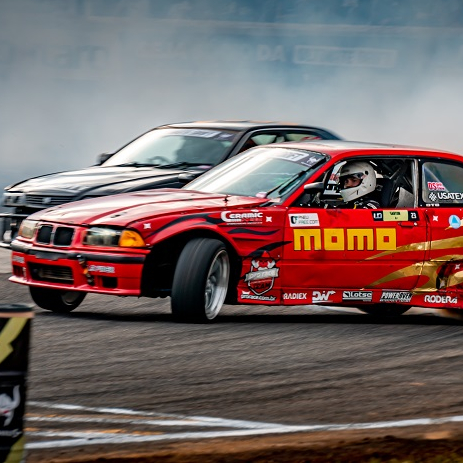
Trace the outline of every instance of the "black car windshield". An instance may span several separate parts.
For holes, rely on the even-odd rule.
[[[184,188],[203,192],[274,198],[284,197],[290,193],[321,165],[328,160],[327,155],[307,150],[267,146],[252,149],[225,162],[188,184]]]
[[[152,166],[164,168],[177,168],[202,167],[207,169],[221,162],[225,157],[237,134],[235,132],[205,129],[175,128],[159,128],[146,133],[122,148],[101,165],[104,167],[115,166],[147,167]]]

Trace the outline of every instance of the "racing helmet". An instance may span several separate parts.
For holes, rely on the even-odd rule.
[[[367,162],[357,161],[352,162],[347,162],[340,170],[338,181],[339,191],[344,201],[349,202],[366,195],[374,191],[376,187],[376,174],[371,164]],[[344,188],[345,180],[349,177],[354,177],[361,180],[360,184],[358,186],[349,188]]]

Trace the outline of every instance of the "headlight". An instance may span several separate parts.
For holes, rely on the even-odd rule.
[[[22,221],[18,234],[22,237],[28,239],[32,239],[34,235],[38,222],[33,220],[29,220],[27,219]]]
[[[26,195],[23,193],[4,193],[3,195],[3,199],[2,204],[5,206],[18,206],[25,205],[26,201]]]
[[[138,232],[131,230],[121,230],[99,227],[93,227],[88,229],[84,236],[83,243],[84,245],[99,246],[108,246],[131,247],[141,247],[145,246],[145,242]]]

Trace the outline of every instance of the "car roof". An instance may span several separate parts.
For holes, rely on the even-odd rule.
[[[322,130],[327,130],[320,127],[290,122],[276,121],[266,121],[244,120],[211,120],[207,121],[192,121],[188,122],[167,124],[160,126],[160,128],[170,127],[175,128],[201,128],[220,129],[242,131],[246,131],[251,129],[266,128],[300,128]]]
[[[455,158],[455,156],[461,157],[461,154],[444,150],[424,147],[395,144],[354,141],[336,140],[316,140],[314,141],[305,141],[278,143],[266,146],[274,148],[279,147],[317,151],[328,155],[332,158],[347,154],[371,156],[374,155],[387,155],[396,156],[411,155],[429,156],[433,157],[437,156]]]

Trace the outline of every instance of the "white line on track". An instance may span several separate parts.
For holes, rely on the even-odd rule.
[[[26,444],[26,449],[39,449],[80,446],[99,444],[117,444],[151,442],[169,440],[196,439],[202,439],[288,433],[326,431],[360,430],[435,425],[450,423],[463,422],[463,416],[457,416],[438,418],[428,418],[360,423],[313,425],[280,425],[272,423],[262,423],[251,421],[221,419],[217,418],[171,415],[149,412],[139,412],[134,410],[114,408],[89,407],[41,402],[28,402],[37,407],[42,407],[78,411],[82,411],[128,415],[135,415],[143,418],[131,420],[117,419],[113,422],[129,422],[133,424],[153,424],[168,425],[169,420],[144,420],[143,417],[156,416],[182,417],[182,420],[170,420],[172,424],[176,421],[180,425],[214,426],[223,427],[240,427],[245,429],[222,430],[218,431],[186,432],[154,434],[144,431],[143,435],[135,433],[79,432],[57,432],[37,431],[26,433],[32,436],[54,438],[55,440],[40,442],[33,442]],[[66,421],[83,421],[94,420],[94,418],[68,417]],[[56,438],[66,438],[58,440]]]

